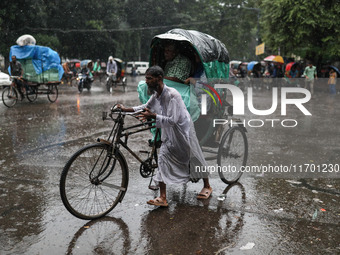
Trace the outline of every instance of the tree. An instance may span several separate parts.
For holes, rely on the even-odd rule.
[[[263,0],[260,5],[262,12],[261,20],[263,37],[266,45],[274,49],[281,48],[282,55],[295,54],[312,61],[316,64],[320,66],[322,62],[338,60],[340,56],[340,26],[340,6],[338,0],[318,0],[310,1],[300,0],[296,1],[290,0],[279,0],[275,1]]]

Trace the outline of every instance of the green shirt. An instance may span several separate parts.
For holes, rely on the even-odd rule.
[[[190,60],[186,57],[180,54],[179,54],[171,61],[167,62],[164,70],[165,76],[170,77],[175,77],[182,81],[183,83],[188,77],[189,79],[191,68],[191,64]]]
[[[306,76],[309,81],[314,80],[315,75],[317,74],[316,72],[316,68],[317,67],[313,66],[311,68],[308,66],[307,66],[304,71],[305,78]]]
[[[94,65],[93,71],[98,72],[102,69],[101,68],[100,63],[99,65],[96,61]]]

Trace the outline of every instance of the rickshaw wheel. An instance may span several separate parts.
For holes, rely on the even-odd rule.
[[[244,128],[238,126],[234,126],[229,129],[223,136],[220,143],[218,151],[217,162],[220,167],[219,171],[219,175],[222,181],[227,184],[231,184],[237,182],[243,173],[242,168],[246,165],[248,153],[248,144]]]
[[[34,102],[37,98],[38,94],[37,93],[37,89],[33,87],[29,87],[31,88],[31,92],[27,91],[26,90],[26,95],[29,102]]]
[[[2,100],[5,106],[9,108],[13,106],[17,103],[18,99],[18,94],[17,90],[13,87],[5,87],[3,90],[2,96]]]
[[[58,90],[56,86],[57,85],[49,85],[49,86],[47,94],[48,100],[53,103],[54,102],[57,100],[58,96]]]

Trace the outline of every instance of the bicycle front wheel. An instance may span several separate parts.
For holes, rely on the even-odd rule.
[[[248,144],[244,128],[236,126],[229,129],[222,137],[221,142],[219,146],[218,153],[217,162],[220,167],[219,171],[219,175],[222,181],[227,184],[231,184],[237,182],[241,176],[243,172],[240,170],[246,165],[248,153]]]
[[[5,106],[10,108],[16,104],[18,100],[18,94],[17,90],[13,87],[5,87],[2,94],[2,100]]]
[[[126,162],[121,153],[119,151],[116,156],[111,154],[109,145],[100,143],[87,146],[81,149],[72,156],[63,169],[60,181],[60,192],[63,203],[68,211],[75,216],[82,219],[90,220],[102,217],[111,211],[123,198],[128,186],[128,172]]]

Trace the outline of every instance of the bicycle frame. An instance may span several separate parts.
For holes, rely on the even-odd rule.
[[[103,120],[108,120],[110,119],[115,122],[113,127],[108,138],[108,140],[98,139],[98,142],[102,142],[107,144],[111,146],[111,155],[115,155],[118,153],[120,145],[124,147],[132,156],[142,164],[146,162],[151,161],[150,167],[152,171],[150,176],[153,176],[154,169],[158,167],[157,159],[157,145],[155,141],[153,145],[151,151],[139,151],[142,153],[148,153],[150,156],[145,160],[141,159],[128,145],[128,139],[130,135],[136,134],[156,127],[153,124],[157,121],[147,121],[143,123],[138,124],[126,127],[124,127],[124,120],[126,115],[129,115],[135,117],[136,112],[132,113],[127,113],[119,112],[117,118],[113,118],[112,113],[110,114],[110,118],[107,118],[107,112],[103,112]],[[160,134],[160,131],[157,127],[156,131],[155,140],[156,141]],[[145,127],[134,131],[129,131],[143,126]],[[155,163],[152,165],[152,159],[155,159]],[[107,174],[109,175],[112,170]]]
[[[17,76],[11,76],[12,82],[10,86],[11,91],[13,88],[18,92],[19,96],[20,96],[26,92],[25,87],[24,89],[25,85],[24,80]],[[19,88],[16,82],[16,80],[20,80],[21,83],[22,81],[22,86]]]

